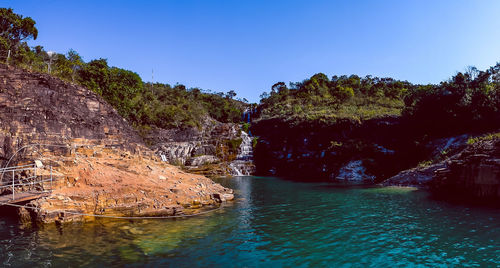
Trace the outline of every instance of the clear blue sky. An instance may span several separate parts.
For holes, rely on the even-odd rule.
[[[106,58],[111,65],[135,71],[146,81],[151,81],[151,70],[154,69],[154,81],[174,84],[178,82],[187,86],[226,92],[232,90],[251,101],[258,101],[259,95],[277,81],[292,82],[300,81],[318,72],[323,72],[329,76],[345,74],[388,76],[416,83],[436,83],[446,79],[471,64],[482,70],[500,61],[500,1],[470,1],[460,0],[438,1],[247,1],[180,1],[70,1],[40,0],[0,1],[0,6],[13,8],[15,12],[32,17],[37,23],[40,37],[29,45],[43,45],[46,49],[64,53],[73,48],[87,61],[97,58]]]

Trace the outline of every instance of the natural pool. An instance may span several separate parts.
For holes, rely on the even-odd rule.
[[[383,188],[323,183],[303,183],[274,178],[252,177],[239,177],[230,179],[220,179],[219,182],[236,190],[236,200],[222,209],[200,216],[185,219],[128,221],[122,220],[99,220],[95,222],[64,225],[58,227],[53,224],[38,228],[23,228],[12,219],[6,218],[0,220],[0,265],[17,267],[84,266],[161,266],[184,267],[222,265],[226,267],[285,266],[323,266],[386,267],[419,265],[423,266],[472,266],[491,267],[500,266],[500,209],[456,205],[431,199],[427,193],[407,188]]]

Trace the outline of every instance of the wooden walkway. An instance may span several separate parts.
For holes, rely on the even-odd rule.
[[[18,192],[20,193],[15,193],[14,198],[13,200],[12,198],[12,194],[2,195],[0,197],[0,207],[2,202],[3,203],[14,204],[28,201],[47,196],[51,193],[47,192]]]

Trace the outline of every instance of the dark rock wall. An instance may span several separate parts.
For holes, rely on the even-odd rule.
[[[340,120],[333,125],[315,121],[292,124],[279,119],[264,120],[256,122],[252,125],[252,133],[259,137],[259,142],[254,153],[254,160],[257,167],[257,175],[273,175],[324,180],[352,176],[348,174],[340,174],[354,166],[361,165],[352,172],[365,172],[362,177],[378,182],[395,175],[402,170],[413,167],[430,155],[435,148],[420,137],[415,136],[410,122],[403,122],[399,117],[389,117],[361,122],[346,120]]]

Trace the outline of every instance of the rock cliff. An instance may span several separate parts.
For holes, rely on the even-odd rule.
[[[21,211],[24,216],[43,221],[66,220],[69,214],[61,216],[61,209],[68,209],[90,214],[135,215],[178,215],[193,205],[213,205],[231,198],[230,190],[218,185],[203,177],[190,175],[160,161],[151,150],[146,147],[138,134],[114,109],[99,96],[85,88],[61,80],[46,74],[39,74],[0,65],[0,164],[9,166],[41,160],[53,166],[59,180],[50,196],[32,202],[27,205],[35,208],[28,213]]]
[[[473,143],[460,153],[446,161],[444,167],[436,170],[434,177],[430,185],[435,192],[442,195],[449,195],[463,199],[472,199],[486,201],[496,201],[499,205],[500,197],[500,138],[496,138],[489,140],[483,140]]]
[[[222,123],[206,117],[201,128],[194,127],[183,129],[163,129],[155,128],[146,138],[147,142],[151,144],[155,151],[159,155],[164,155],[169,162],[177,162],[183,165],[191,165],[194,157],[205,155],[210,155],[214,156],[219,153],[217,150],[223,140],[234,140],[239,138],[240,132],[240,127],[236,124],[226,123]]]
[[[414,141],[411,130],[407,130],[398,117],[386,117],[360,122],[347,119],[339,119],[334,125],[318,121],[289,122],[282,119],[270,119],[257,121],[252,126],[252,133],[259,137],[259,142],[254,153],[254,160],[257,167],[257,174],[264,175],[275,175],[289,177],[298,177],[325,180],[337,179],[342,180],[377,181],[395,175],[400,171],[410,167],[429,154],[429,149]]]
[[[4,65],[0,65],[0,164],[5,165],[9,157],[14,154],[17,149],[30,144],[62,144],[79,143],[100,144],[121,149],[133,153],[141,151],[146,152],[147,148],[142,144],[142,140],[120,115],[107,103],[99,96],[83,87],[68,83],[48,75],[28,72],[20,69],[10,68]]]
[[[447,158],[463,149],[468,139],[468,135],[458,135],[450,137],[433,135],[420,135],[411,122],[395,115],[362,121],[339,119],[334,122],[322,122],[321,120],[289,121],[280,118],[261,120],[254,123],[251,130],[259,139],[254,155],[254,160],[257,167],[257,175],[274,175],[287,177],[308,178],[312,180],[328,180],[353,181],[367,183],[378,183],[393,177],[394,184],[411,186],[420,185],[433,174],[433,168],[441,167],[433,164]],[[423,163],[428,169],[418,169],[420,175],[410,176],[404,176],[401,172],[415,167]],[[407,174],[416,174],[409,170]],[[400,174],[400,178],[395,178]]]

